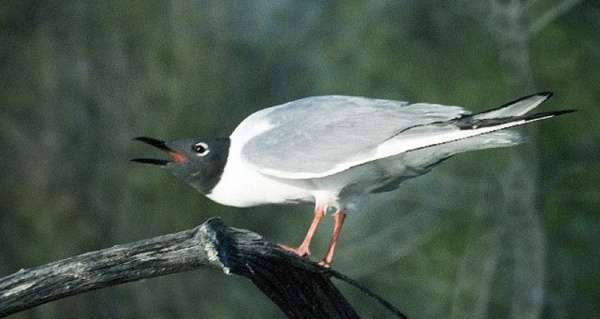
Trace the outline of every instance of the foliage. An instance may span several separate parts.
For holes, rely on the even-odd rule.
[[[284,206],[237,209],[216,205],[162,171],[126,162],[149,151],[130,140],[143,134],[167,139],[193,135],[227,136],[239,121],[258,109],[311,95],[343,94],[460,105],[477,112],[537,90],[554,90],[555,96],[543,109],[577,108],[577,114],[536,124],[522,130],[532,141],[520,147],[460,155],[425,176],[407,183],[394,193],[368,197],[358,215],[349,217],[334,267],[368,284],[415,318],[471,317],[531,318],[600,317],[599,264],[600,151],[596,144],[600,131],[596,114],[600,99],[598,80],[600,76],[600,7],[594,1],[430,1],[185,1],[111,1],[62,0],[52,1],[6,1],[0,17],[0,144],[0,275],[108,246],[190,228],[212,216],[221,216],[228,224],[256,231],[277,242],[294,243],[301,239],[312,214],[310,206]],[[177,317],[230,318],[283,316],[249,283],[239,279],[199,271],[107,289],[59,301],[19,314],[15,318],[63,318],[67,308],[69,317],[102,318],[170,318]],[[358,295],[353,298],[365,317],[379,317],[386,313]],[[314,255],[322,255],[331,225],[325,223],[314,243]]]

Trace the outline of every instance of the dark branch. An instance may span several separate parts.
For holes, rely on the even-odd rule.
[[[358,314],[330,281],[330,277],[336,277],[356,285],[338,273],[322,267],[309,260],[298,258],[266,241],[256,233],[228,227],[218,218],[213,218],[194,229],[88,253],[52,263],[36,268],[23,270],[0,279],[0,318],[48,302],[69,296],[122,283],[207,267],[248,278],[256,285],[291,318],[358,318]],[[393,312],[400,318],[406,317],[392,307]]]

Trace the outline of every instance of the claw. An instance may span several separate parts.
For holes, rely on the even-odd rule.
[[[309,249],[306,247],[298,246],[300,247],[294,248],[286,245],[280,244],[277,245],[284,250],[295,254],[302,258],[307,258],[311,255]]]

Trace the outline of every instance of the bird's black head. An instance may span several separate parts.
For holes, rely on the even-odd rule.
[[[138,158],[132,159],[132,161],[141,163],[158,165],[164,167],[177,177],[190,184],[204,194],[209,194],[214,187],[219,181],[228,157],[230,142],[228,138],[201,139],[197,138],[184,138],[166,142],[151,138],[145,137],[139,137],[134,139],[146,143],[168,153],[172,159],[167,160],[148,158]]]

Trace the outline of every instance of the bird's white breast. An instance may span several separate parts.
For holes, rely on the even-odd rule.
[[[285,182],[267,177],[254,171],[246,166],[237,158],[229,158],[219,182],[207,196],[212,200],[225,205],[239,207],[246,207],[267,204],[302,202],[310,202],[314,201],[314,197],[307,189],[292,185]]]
[[[249,139],[271,128],[272,124],[264,118],[273,108],[262,110],[251,115],[239,124],[230,137],[231,143],[228,158],[223,173],[219,182],[207,196],[212,200],[228,206],[245,207],[267,204],[305,201],[310,202],[314,201],[314,196],[307,189],[281,179],[271,178],[257,172],[249,166],[245,164],[241,157],[241,149]]]

